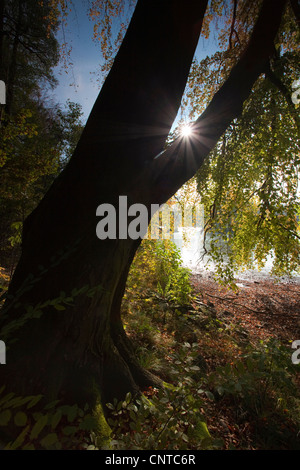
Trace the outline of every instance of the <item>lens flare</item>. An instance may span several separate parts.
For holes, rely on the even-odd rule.
[[[192,134],[192,129],[190,125],[188,124],[186,124],[181,127],[181,131],[180,132],[182,136],[187,138],[191,136]]]

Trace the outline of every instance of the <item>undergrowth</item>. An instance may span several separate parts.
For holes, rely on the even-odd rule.
[[[148,388],[138,398],[128,394],[121,403],[116,400],[107,404],[106,419],[100,406],[96,413],[86,408],[60,406],[56,401],[39,410],[34,410],[41,397],[17,397],[5,393],[3,386],[0,392],[0,439],[7,442],[2,447],[9,449],[76,449],[99,450],[103,449],[152,450],[177,449],[181,450],[232,449],[299,449],[300,420],[299,366],[291,362],[292,349],[275,338],[264,341],[250,339],[247,331],[238,323],[216,313],[212,305],[206,305],[193,295],[188,270],[181,267],[179,252],[170,241],[161,242],[145,241],[137,254],[130,273],[122,307],[124,325],[141,365],[163,379],[165,385],[162,389]],[[6,441],[11,426],[20,430],[17,438]]]

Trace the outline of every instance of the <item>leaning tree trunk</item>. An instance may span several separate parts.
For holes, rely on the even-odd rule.
[[[109,203],[117,207],[119,195],[128,195],[128,204],[147,201],[145,188],[135,185],[138,177],[162,149],[179,108],[193,57],[198,41],[207,0],[191,0],[187,4],[181,0],[152,1],[139,0],[127,32],[113,66],[94,106],[74,154],[66,168],[59,176],[39,205],[24,223],[22,242],[22,255],[11,282],[1,321],[7,342],[7,365],[1,369],[2,379],[8,389],[23,395],[43,393],[47,400],[58,397],[67,403],[93,403],[101,396],[102,402],[122,397],[127,391],[136,392],[141,387],[160,381],[139,367],[132,353],[121,322],[120,305],[130,265],[140,241],[132,240],[99,240],[96,236],[96,209],[100,203]]]
[[[186,181],[192,177],[231,121],[241,113],[243,102],[248,96],[255,81],[263,71],[273,51],[273,45],[286,1],[265,0],[248,46],[237,65],[203,114],[195,124],[195,137],[187,143],[179,139],[157,158],[162,149],[178,108],[198,38],[207,2],[198,0],[186,2],[179,0],[156,2],[140,0],[117,58],[96,102],[74,155],[65,170],[57,179],[37,208],[24,223],[22,256],[11,283],[2,322],[11,339],[16,339],[7,351],[7,365],[3,368],[4,382],[13,391],[23,394],[44,393],[47,399],[60,398],[68,403],[94,403],[100,396],[102,403],[149,384],[158,383],[158,379],[141,369],[136,362],[121,322],[120,307],[130,265],[140,240],[98,240],[96,236],[96,207],[103,202],[118,206],[118,195],[128,195],[128,204],[139,202],[147,205],[164,202]]]

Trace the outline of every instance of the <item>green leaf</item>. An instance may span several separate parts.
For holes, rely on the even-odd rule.
[[[10,446],[10,449],[13,450],[14,450],[20,447],[23,443],[27,434],[29,429],[29,424],[20,434],[16,439]]]
[[[131,402],[127,408],[129,410],[134,411],[132,412],[136,413],[138,412],[138,408],[132,403]]]
[[[80,430],[87,430],[89,431],[95,429],[97,426],[97,418],[91,415],[86,415],[80,424],[79,427]]]
[[[73,422],[77,415],[78,411],[78,407],[76,404],[72,406],[70,406],[66,405],[59,408],[62,412],[62,413],[66,415],[69,422]]]
[[[205,422],[202,421],[197,423],[197,433],[199,437],[200,438],[202,439],[211,438],[211,436],[208,430],[207,426]]]
[[[47,404],[44,408],[45,410],[49,410],[53,408],[58,404],[60,400],[55,400]]]
[[[73,422],[77,415],[78,411],[78,406],[76,405],[72,405],[74,406],[71,406],[67,414],[68,420],[69,422]]]
[[[200,371],[200,368],[198,366],[194,365],[195,366],[190,366],[190,370],[195,371]]]
[[[38,396],[33,396],[32,399],[27,406],[27,409],[29,409],[36,405],[41,399],[44,396],[42,395],[36,395]]]
[[[48,415],[44,415],[40,417],[33,427],[31,432],[30,437],[31,440],[36,439],[47,424],[48,422]]]
[[[134,422],[130,422],[129,425],[131,430],[136,431],[137,427],[136,429],[136,424]]]
[[[51,425],[52,429],[55,429],[59,422],[60,422],[62,415],[62,414],[61,410],[58,410],[53,416],[51,419]]]
[[[64,435],[68,436],[73,435],[75,434],[78,428],[74,426],[65,426],[63,429],[63,431]]]
[[[21,398],[20,396],[20,399],[14,402],[14,407],[20,407],[24,405],[30,401],[31,399],[31,397],[27,397]],[[11,403],[10,401],[10,405],[11,407]]]
[[[22,397],[16,397],[12,399],[3,406],[6,408],[14,408],[22,406],[23,403],[29,400],[22,399]]]
[[[59,304],[55,304],[54,307],[56,310],[61,311],[66,310],[66,309],[63,305]]]
[[[0,400],[0,406],[3,406],[4,402],[5,403],[13,397],[16,395],[14,393],[10,393],[6,395]]]
[[[26,444],[26,445],[22,447],[22,450],[35,450],[35,448],[34,444],[30,443]]]
[[[46,449],[51,447],[56,443],[58,442],[58,437],[56,433],[50,433],[44,437],[41,441],[41,443],[42,447],[46,448]]]
[[[27,416],[24,412],[20,411],[18,412],[17,412],[14,418],[14,423],[15,421],[16,426],[25,426],[27,422]]]
[[[212,400],[214,400],[214,396],[210,391],[206,391],[205,393],[207,397],[208,398]]]
[[[130,392],[129,391],[126,395],[126,396],[125,400],[127,404],[129,404],[132,398],[132,396]]]

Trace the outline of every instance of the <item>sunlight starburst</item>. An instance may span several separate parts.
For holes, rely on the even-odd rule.
[[[181,128],[180,133],[182,136],[186,138],[191,137],[192,133],[192,127],[188,124],[184,124]]]

